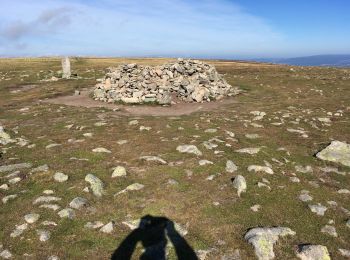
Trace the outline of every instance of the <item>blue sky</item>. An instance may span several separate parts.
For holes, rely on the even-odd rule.
[[[341,54],[350,53],[350,0],[302,0],[286,1],[278,0],[126,0],[0,0],[0,56],[78,55],[115,56],[157,56],[235,58],[261,58],[290,57],[323,54]]]

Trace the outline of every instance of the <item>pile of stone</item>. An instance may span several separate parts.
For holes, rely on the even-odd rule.
[[[179,59],[175,62],[153,67],[134,64],[121,65],[115,68],[109,68],[104,78],[100,79],[94,90],[93,99],[108,102],[139,103],[157,103],[163,105],[172,103],[172,97],[187,102],[201,102],[221,99],[226,96],[231,96],[239,94],[239,89],[231,86],[225,80],[216,70],[214,66],[195,60],[189,60]]]

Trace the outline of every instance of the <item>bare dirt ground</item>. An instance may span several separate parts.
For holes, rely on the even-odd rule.
[[[224,109],[224,106],[227,105],[232,104],[237,101],[232,97],[213,102],[193,103],[189,103],[178,101],[174,104],[170,106],[144,105],[119,105],[98,101],[92,99],[90,94],[92,90],[84,90],[78,95],[62,96],[50,99],[43,101],[53,104],[83,107],[88,108],[106,108],[119,111],[115,114],[124,115],[133,115],[156,116],[176,116],[187,115],[191,114],[195,112],[205,111],[209,111],[221,108]]]

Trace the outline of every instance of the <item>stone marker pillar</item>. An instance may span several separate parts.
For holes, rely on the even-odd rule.
[[[68,57],[64,57],[62,60],[62,78],[69,79],[71,75],[70,61]]]

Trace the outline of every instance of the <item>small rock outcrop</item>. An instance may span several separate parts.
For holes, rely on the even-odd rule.
[[[327,260],[331,260],[327,247],[326,247],[322,245],[301,245],[298,250],[297,253],[297,257],[301,259],[302,260],[311,260],[318,259]]]
[[[252,244],[255,250],[256,257],[260,260],[265,260],[274,259],[275,255],[273,250],[273,246],[277,241],[281,237],[289,235],[295,235],[296,233],[289,228],[285,227],[257,227],[249,230],[244,236],[245,240]]]
[[[228,84],[225,80],[216,70],[214,66],[205,63],[197,60],[189,60],[179,59],[175,62],[166,64],[159,66],[153,67],[134,64],[121,65],[115,68],[108,68],[106,75],[96,86],[94,90],[93,99],[108,102],[139,103],[157,103],[161,105],[171,104],[172,100],[172,96],[175,96],[180,100],[187,102],[201,102],[221,99],[226,96],[231,96],[239,94],[238,88],[235,88]]]
[[[348,144],[344,142],[336,141],[332,141],[331,144],[321,151],[316,154],[316,157],[322,160],[324,160],[342,164],[346,166],[350,167],[350,144]]]

